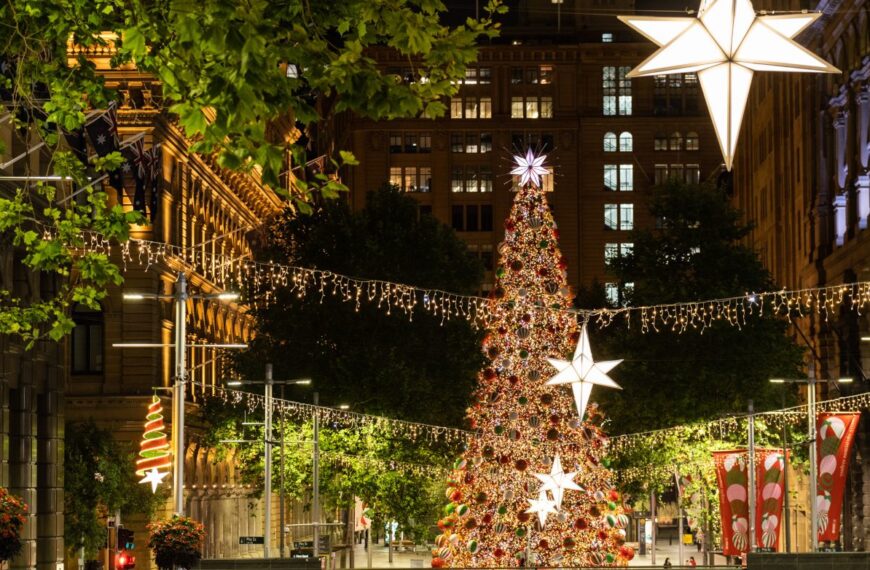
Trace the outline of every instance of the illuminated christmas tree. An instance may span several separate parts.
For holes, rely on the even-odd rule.
[[[547,174],[543,158],[531,152],[515,158],[519,187],[509,218],[505,221],[505,240],[499,247],[500,260],[492,302],[493,318],[482,346],[487,362],[479,376],[474,404],[467,413],[475,434],[448,482],[446,505],[433,555],[432,566],[479,567],[625,565],[634,552],[623,544],[628,521],[618,493],[611,487],[609,471],[602,464],[608,441],[599,428],[601,416],[594,405],[586,408],[593,384],[619,388],[606,374],[619,361],[593,362],[586,329],[579,329],[575,315],[567,311],[573,304],[567,284],[565,260],[558,247],[558,234],[540,179]]]
[[[168,474],[172,464],[172,458],[169,448],[169,443],[166,437],[162,411],[162,405],[158,396],[154,395],[148,409],[143,437],[140,446],[139,458],[136,465],[136,474],[144,478],[139,483],[150,483],[153,493]]]

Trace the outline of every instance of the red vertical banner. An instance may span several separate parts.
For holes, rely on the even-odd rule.
[[[723,554],[735,556],[745,554],[749,549],[749,521],[747,456],[744,450],[734,451],[717,451],[713,453],[716,470],[719,492],[722,533]]]
[[[844,491],[854,437],[860,418],[860,412],[841,413],[821,412],[817,417],[816,449],[817,455],[817,484],[816,509],[820,542],[838,542],[840,538],[841,515]]]
[[[782,527],[782,510],[785,491],[784,486],[784,480],[785,458],[781,449],[756,449],[756,503],[755,524],[756,542],[757,546],[765,551],[778,551],[780,531]]]

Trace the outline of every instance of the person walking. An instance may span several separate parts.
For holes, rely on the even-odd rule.
[[[663,565],[663,568],[668,569],[672,568],[672,563],[671,563],[669,558],[666,558]]]
[[[697,563],[694,557],[692,555],[688,561],[688,566],[693,568],[696,567],[697,567]]]

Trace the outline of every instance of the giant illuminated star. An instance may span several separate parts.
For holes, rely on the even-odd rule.
[[[697,72],[725,161],[726,169],[730,169],[753,75],[757,71],[841,73],[838,69],[791,39],[820,17],[821,13],[801,13],[782,15],[756,15],[750,0],[702,0],[697,17],[618,16],[620,20],[660,46],[658,50],[631,71],[627,78],[691,72]]]
[[[540,524],[541,528],[544,528],[548,514],[555,513],[557,510],[555,501],[549,499],[546,491],[540,489],[539,495],[537,500],[533,499],[528,499],[530,506],[525,512],[532,514],[538,514]]]
[[[571,384],[579,416],[583,419],[593,385],[622,389],[606,374],[623,360],[595,362],[593,359],[586,326],[584,324],[572,361],[567,361],[551,358],[547,359],[559,372],[548,381],[547,385]]]
[[[582,488],[573,481],[577,474],[576,472],[565,473],[561,464],[560,456],[556,454],[549,474],[541,474],[535,473],[534,476],[544,484],[540,488],[541,492],[550,491],[553,496],[553,500],[557,509],[561,507],[565,490],[582,490]]]
[[[520,186],[522,187],[531,182],[533,186],[540,188],[542,184],[542,176],[549,173],[546,167],[543,166],[546,159],[546,155],[537,155],[530,149],[528,149],[525,156],[516,154],[513,158],[515,166],[511,174],[520,176]]]

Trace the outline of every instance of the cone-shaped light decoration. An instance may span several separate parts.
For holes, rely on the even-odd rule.
[[[791,39],[822,15],[808,13],[768,16],[756,16],[750,0],[702,0],[697,17],[669,17],[619,16],[620,20],[661,47],[629,73],[627,77],[639,77],[678,73],[697,72],[727,168],[731,169],[737,140],[754,71],[773,71],[839,73],[839,70]]]

